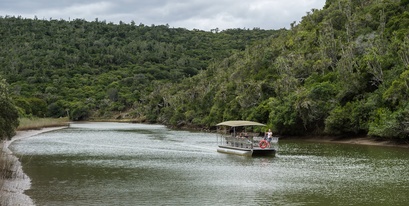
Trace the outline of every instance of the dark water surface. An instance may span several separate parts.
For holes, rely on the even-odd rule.
[[[14,142],[10,147],[22,162],[24,171],[32,180],[31,189],[26,192],[33,200],[36,205],[409,205],[409,150],[400,148],[318,143],[280,140],[277,157],[253,158],[217,153],[216,134],[170,130],[160,125],[113,123],[84,123],[72,124],[70,128],[42,134]]]

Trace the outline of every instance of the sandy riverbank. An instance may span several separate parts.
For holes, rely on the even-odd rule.
[[[2,154],[1,155],[13,164],[11,169],[14,173],[11,179],[4,179],[3,185],[0,189],[0,205],[20,205],[29,206],[34,204],[31,198],[24,194],[24,191],[29,189],[31,185],[31,180],[23,171],[21,163],[17,157],[13,155],[12,151],[8,147],[15,141],[21,139],[30,137],[38,134],[55,130],[61,129],[67,127],[50,127],[37,130],[17,131],[17,134],[9,141],[0,142],[0,146]]]

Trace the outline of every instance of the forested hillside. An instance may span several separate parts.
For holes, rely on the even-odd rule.
[[[236,29],[218,32],[193,31],[165,26],[122,24],[116,25],[104,22],[43,20],[30,20],[12,17],[0,18],[1,47],[0,52],[0,74],[10,83],[10,93],[21,115],[50,116],[56,117],[69,115],[74,121],[94,117],[110,117],[120,112],[129,118],[175,126],[210,127],[223,120],[243,119],[266,123],[277,133],[285,135],[367,135],[376,137],[409,139],[409,0],[328,0],[322,10],[313,9],[304,16],[301,22],[291,24],[291,29],[275,31]]]
[[[240,119],[251,120],[267,123],[277,133],[291,135],[313,134],[320,135],[367,135],[386,138],[409,138],[409,15],[408,0],[383,1],[351,0],[330,0],[323,9],[309,11],[299,24],[292,24],[290,31],[266,39],[241,52],[236,53],[228,58],[211,64],[208,69],[174,87],[163,87],[151,95],[151,100],[156,99],[156,104],[149,104],[150,114],[157,114],[157,119],[170,125],[195,125],[210,126],[224,120]]]
[[[19,17],[1,17],[0,22],[0,74],[10,85],[10,93],[22,116],[54,117],[69,116],[74,120],[86,120],[92,117],[103,118],[111,118],[116,114],[132,111],[141,105],[145,105],[151,103],[147,96],[159,85],[176,83],[185,78],[196,75],[200,70],[205,70],[210,62],[217,61],[231,55],[236,51],[244,50],[248,44],[267,37],[278,32],[255,29],[232,29],[220,32],[216,29],[211,32],[197,30],[191,31],[181,28],[171,28],[167,25],[152,26],[129,24],[115,24],[98,21],[88,22],[79,19],[71,21],[59,20],[40,20],[23,19]],[[136,117],[144,121],[146,114],[131,114],[130,117]]]

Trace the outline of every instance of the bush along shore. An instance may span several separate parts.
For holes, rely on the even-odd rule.
[[[36,118],[32,119],[28,118],[21,118],[19,127],[17,129],[17,134],[10,140],[5,140],[0,143],[0,205],[34,205],[34,204],[30,197],[24,194],[24,191],[30,188],[30,178],[23,172],[21,163],[17,157],[13,155],[11,151],[8,147],[14,141],[23,138],[29,137],[44,132],[67,127],[69,124],[68,118],[60,118],[56,119],[50,118]]]

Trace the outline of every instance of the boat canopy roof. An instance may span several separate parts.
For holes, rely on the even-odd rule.
[[[228,126],[232,127],[245,126],[267,126],[264,124],[252,121],[245,121],[241,120],[237,120],[235,121],[228,121],[222,122],[217,124],[217,126]]]

